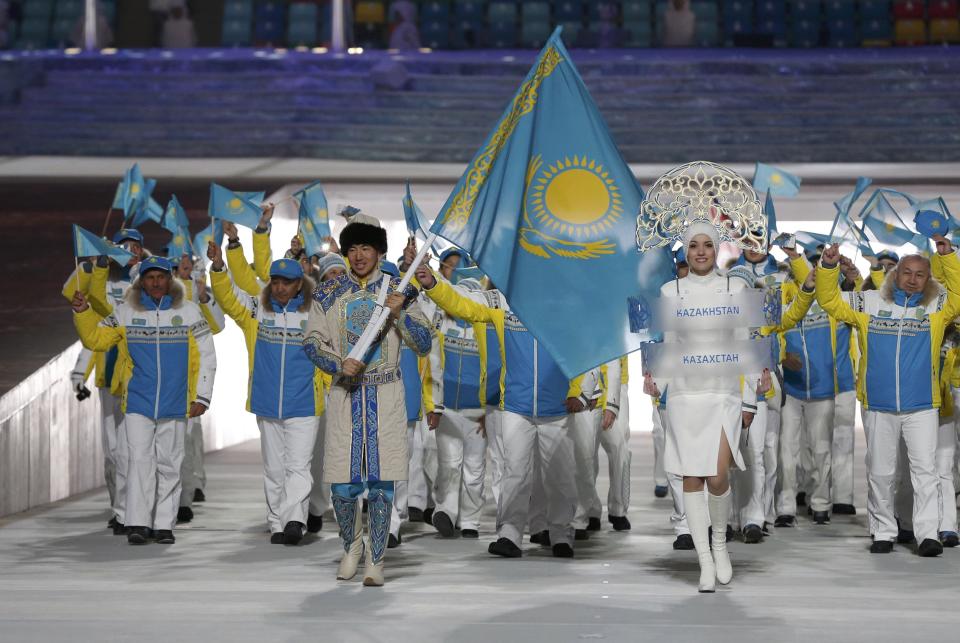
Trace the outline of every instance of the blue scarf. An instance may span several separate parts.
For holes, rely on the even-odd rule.
[[[278,313],[294,311],[298,310],[300,306],[304,303],[304,297],[301,289],[301,291],[296,296],[290,299],[285,308],[271,296],[270,301],[273,311],[273,312]]]
[[[910,295],[904,291],[894,286],[894,301],[897,305],[909,308],[918,306],[922,298],[923,292]]]
[[[168,295],[164,295],[159,301],[151,297],[145,290],[141,289],[140,298],[141,303],[145,308],[153,310],[166,310],[170,308],[172,304],[172,298]]]

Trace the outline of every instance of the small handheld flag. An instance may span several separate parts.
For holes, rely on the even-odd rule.
[[[172,195],[170,200],[163,214],[160,224],[163,228],[176,235],[183,229],[189,230],[189,220],[184,209],[180,204],[175,195]]]
[[[127,265],[134,255],[123,248],[115,245],[74,223],[73,230],[74,257],[87,257],[107,256],[121,266]]]
[[[304,247],[308,256],[318,255],[329,251],[329,245],[325,238],[331,236],[328,207],[324,191],[320,182],[316,181],[296,192],[292,195],[299,199],[299,207],[298,222],[299,230],[304,242]]]
[[[229,190],[215,183],[211,183],[210,197],[208,211],[211,218],[222,219],[253,229],[258,226],[261,214],[261,208],[256,204]]]
[[[773,195],[791,197],[798,195],[801,183],[801,178],[774,166],[756,162],[753,186],[757,193],[768,192]]]
[[[194,236],[194,251],[200,255],[205,257],[208,244],[211,239],[218,246],[222,245],[224,234],[223,225],[221,220],[211,220],[210,224]]]

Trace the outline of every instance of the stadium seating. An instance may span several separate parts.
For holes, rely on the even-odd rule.
[[[290,47],[304,46],[311,47],[318,43],[318,21],[319,13],[317,5],[309,2],[294,2],[290,4],[288,15],[287,42]]]

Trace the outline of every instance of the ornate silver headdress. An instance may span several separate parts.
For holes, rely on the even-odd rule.
[[[694,222],[706,222],[716,227],[721,240],[729,241],[744,249],[765,252],[767,247],[767,221],[756,193],[749,182],[729,168],[707,161],[697,161],[674,168],[660,177],[650,189],[641,205],[638,218],[637,241],[641,251],[670,244],[682,236],[687,227]]]

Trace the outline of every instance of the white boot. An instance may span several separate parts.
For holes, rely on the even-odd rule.
[[[731,492],[729,488],[724,494],[718,496],[708,493],[708,509],[713,530],[712,535],[712,547],[717,579],[723,585],[729,584],[732,579],[733,571],[726,544],[726,533],[727,523],[731,502]]]
[[[364,542],[362,536],[362,514],[358,509],[356,501],[347,501],[334,496],[334,504],[341,527],[341,537],[344,541],[345,551],[338,568],[337,580],[350,580],[356,575],[364,550]],[[346,546],[347,541],[351,544]]]
[[[709,542],[709,515],[704,491],[684,492],[683,497],[686,516],[688,525],[698,556],[701,571],[699,585],[699,593],[711,593],[715,591],[717,577],[715,565]]]
[[[373,558],[372,547],[368,547],[366,553],[365,569],[363,583],[364,586],[373,587],[379,587],[384,585],[384,563],[382,559],[379,563],[373,563]]]

